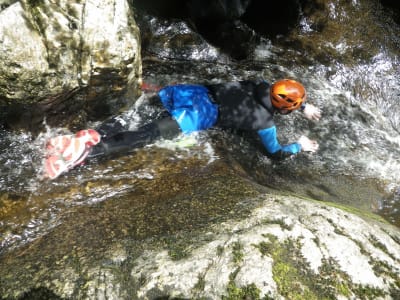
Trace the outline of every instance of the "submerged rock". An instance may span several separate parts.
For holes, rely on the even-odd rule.
[[[122,0],[98,1],[59,1],[55,3],[45,0],[39,1],[19,1],[9,6],[0,12],[0,34],[1,38],[0,57],[0,103],[8,127],[23,127],[35,131],[46,115],[49,125],[64,125],[70,123],[82,124],[89,117],[95,118],[105,112],[114,113],[125,103],[127,93],[136,94],[138,81],[141,75],[139,31],[132,14],[128,1]]]

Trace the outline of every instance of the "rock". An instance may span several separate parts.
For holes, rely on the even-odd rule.
[[[0,7],[0,11],[6,8],[12,4],[18,1],[19,0],[3,0],[2,2],[1,0]]]
[[[214,299],[224,296],[229,299],[235,295],[247,296],[251,299],[266,297],[270,299],[338,299],[343,298],[396,299],[400,291],[400,235],[397,229],[375,221],[363,219],[350,213],[322,204],[289,197],[268,197],[260,207],[254,210],[248,218],[240,222],[228,222],[215,226],[212,240],[192,250],[189,257],[175,261],[164,251],[148,252],[136,261],[137,265],[132,269],[132,276],[143,283],[137,292],[140,299],[153,299],[157,297],[169,296],[193,299],[197,298]]]
[[[171,20],[167,20],[143,14],[142,16],[138,17],[138,22],[141,29],[142,41],[142,47],[144,55],[143,60],[152,59],[162,60],[205,61],[213,62],[222,60],[226,60],[218,49],[208,43],[201,35],[196,32],[184,21]]]
[[[187,22],[193,30],[198,33],[208,41],[230,57],[239,60],[247,59],[253,56],[256,45],[259,43],[261,36],[265,38],[274,39],[280,35],[288,35],[292,29],[296,27],[300,18],[301,12],[301,7],[298,0],[287,0],[276,2],[268,2],[260,0],[240,0],[230,1],[208,0],[177,0],[165,2],[155,0],[151,0],[140,3],[133,3],[138,9],[152,16],[156,16],[165,21],[165,19],[178,19]],[[147,45],[144,45],[144,49],[147,49]],[[159,53],[166,53],[162,51]]]
[[[58,126],[73,122],[81,124],[89,118],[94,118],[104,114],[114,113],[126,103],[126,94],[137,94],[137,87],[141,74],[139,31],[132,14],[128,1],[120,0],[96,1],[59,1],[55,3],[45,0],[39,1],[19,1],[9,6],[0,12],[0,35],[1,39],[0,56],[0,103],[5,114],[6,124],[11,127],[21,127],[33,129],[46,117],[49,124]]]
[[[168,241],[158,242],[159,247],[151,246],[153,239],[128,243],[110,241],[106,249],[96,249],[90,258],[80,245],[70,244],[70,252],[53,263],[47,262],[47,268],[39,267],[40,263],[25,261],[24,256],[36,256],[33,248],[14,254],[15,258],[11,259],[4,256],[0,261],[1,267],[14,266],[10,273],[21,274],[20,261],[24,262],[24,276],[17,279],[3,271],[0,290],[5,299],[21,298],[26,299],[43,294],[61,298],[100,299],[222,299],[398,299],[400,292],[400,234],[399,230],[371,215],[354,210],[337,208],[325,203],[288,196],[277,196],[263,194],[247,201],[257,204],[245,218],[216,223],[200,231],[184,229]],[[21,285],[27,273],[36,273],[30,282],[31,288]],[[51,238],[44,237],[42,242],[51,243]],[[88,262],[97,256],[95,266]],[[93,231],[86,225],[86,231]]]

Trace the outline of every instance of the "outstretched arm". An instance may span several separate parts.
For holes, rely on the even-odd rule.
[[[301,146],[299,143],[295,143],[281,146],[277,138],[276,125],[268,128],[260,130],[257,132],[260,137],[263,144],[265,148],[272,158],[281,159],[297,153],[301,151]]]
[[[301,152],[299,151],[316,152],[318,149],[318,142],[311,140],[304,136],[299,139],[298,142],[286,145],[280,145],[277,138],[276,129],[276,125],[268,128],[257,131],[265,148],[272,158],[278,159],[282,159],[292,155]]]

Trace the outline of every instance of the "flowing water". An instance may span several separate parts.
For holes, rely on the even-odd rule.
[[[317,123],[303,119],[300,113],[276,117],[281,143],[293,141],[303,134],[320,141],[320,149],[316,155],[305,154],[280,162],[274,162],[265,157],[256,139],[252,136],[215,130],[169,141],[161,141],[127,155],[106,160],[92,161],[51,182],[39,179],[45,140],[49,137],[66,131],[61,128],[49,128],[37,138],[27,133],[14,133],[0,130],[0,252],[36,239],[61,223],[79,207],[96,205],[111,199],[141,197],[145,194],[158,195],[160,188],[156,183],[158,178],[168,177],[163,190],[177,186],[173,181],[179,170],[200,177],[206,168],[216,166],[219,161],[229,162],[233,170],[261,185],[277,191],[293,193],[324,201],[332,201],[379,213],[392,223],[400,227],[400,109],[398,105],[400,93],[399,30],[398,25],[391,23],[380,23],[377,29],[348,37],[352,24],[343,25],[321,39],[322,33],[314,32],[308,18],[304,17],[295,42],[282,38],[272,42],[263,39],[255,50],[254,57],[248,61],[234,62],[215,56],[216,50],[209,45],[209,51],[194,52],[190,60],[144,60],[144,81],[160,85],[176,82],[216,82],[264,77],[268,82],[284,77],[297,78],[307,87],[308,101],[323,109],[323,118]],[[159,111],[159,107],[151,105],[151,94],[145,94],[121,116],[132,129],[151,120]],[[351,8],[330,7],[331,21],[341,22],[345,19],[358,20],[350,12],[361,14],[360,2],[352,1]],[[159,195],[159,201],[165,201],[168,195]],[[151,219],[157,219],[156,212],[151,212]]]

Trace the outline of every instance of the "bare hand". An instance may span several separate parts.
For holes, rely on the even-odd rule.
[[[321,117],[321,110],[315,106],[311,104],[306,104],[304,109],[303,112],[305,117],[310,120],[314,120],[318,121]]]
[[[317,151],[319,147],[318,143],[314,140],[310,140],[309,138],[305,136],[301,136],[298,142],[301,146],[302,151],[311,152],[313,153]]]

